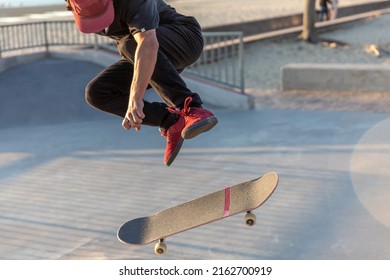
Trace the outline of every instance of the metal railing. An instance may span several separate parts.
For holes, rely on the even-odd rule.
[[[97,45],[114,43],[111,39],[105,37],[92,34],[83,34],[76,29],[74,22],[70,21],[51,21],[47,22],[38,22],[8,25],[0,25],[0,54],[9,51],[43,47],[48,51],[50,46],[80,45],[89,47]]]
[[[211,80],[239,90],[243,94],[245,86],[244,81],[243,52],[243,36],[242,32],[204,32],[203,34],[205,42],[204,50],[200,58],[192,65],[187,70],[187,72],[205,79]]]
[[[69,21],[56,21],[38,22],[7,25],[0,25],[0,59],[3,53],[22,50],[38,48],[43,48],[48,52],[52,46],[80,46],[87,47],[116,49],[114,41],[110,38],[93,34],[84,34],[79,32],[76,28],[74,22]],[[243,41],[241,32],[203,32],[205,43],[204,51],[198,61],[187,69],[186,73],[224,85],[235,89],[244,94]]]

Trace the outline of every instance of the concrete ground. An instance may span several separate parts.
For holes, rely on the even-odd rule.
[[[351,111],[320,106],[314,107],[313,103],[322,104],[321,96],[317,94],[309,109],[302,105],[287,109],[276,102],[262,103],[265,99],[260,93],[256,98],[257,105],[255,110],[238,110],[209,107],[219,119],[219,125],[209,132],[186,142],[172,167],[163,166],[164,140],[156,128],[145,127],[139,132],[122,130],[120,119],[91,109],[85,104],[83,94],[85,85],[102,67],[92,63],[51,58],[12,67],[0,75],[0,259],[306,259],[390,259],[390,185],[390,115],[364,109]],[[222,188],[258,177],[270,170],[280,174],[280,184],[270,200],[256,211],[258,222],[254,228],[244,227],[242,214],[168,238],[168,255],[155,256],[152,244],[142,247],[134,247],[118,243],[115,230],[124,222],[130,219],[151,214],[182,202]],[[254,94],[266,90],[253,79],[249,84]],[[257,50],[258,56],[267,57],[260,45]],[[250,45],[249,54],[255,53],[256,45]],[[380,96],[374,102],[381,103]],[[272,49],[271,42],[265,46]]]
[[[121,120],[90,109],[83,102],[82,87],[100,68],[93,64],[49,59],[9,69],[0,75],[0,90],[2,97],[0,119],[0,209],[0,259],[154,259],[153,246],[131,247],[118,243],[115,234],[118,226],[129,219],[154,213],[165,208],[230,185],[255,178],[268,171],[277,171],[280,175],[280,185],[268,202],[257,211],[259,222],[255,228],[246,228],[242,223],[242,217],[238,216],[189,231],[168,239],[170,253],[162,258],[175,259],[390,259],[389,162],[390,119],[388,114],[352,112],[311,111],[267,108],[241,111],[213,108],[220,122],[213,131],[185,142],[180,154],[171,167],[165,167],[162,162],[165,144],[157,129],[145,127],[141,132],[126,132],[120,127]]]

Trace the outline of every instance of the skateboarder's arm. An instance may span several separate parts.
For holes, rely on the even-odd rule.
[[[134,61],[134,73],[132,79],[132,83],[130,91],[130,95],[127,113],[123,121],[122,126],[126,129],[136,128],[136,130],[140,130],[142,119],[145,117],[143,113],[143,97],[154,70],[157,59],[157,54],[159,46],[155,30],[154,29],[143,32],[136,33],[134,37],[137,43]]]

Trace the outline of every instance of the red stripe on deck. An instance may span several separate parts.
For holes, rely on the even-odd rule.
[[[223,217],[225,217],[229,216],[230,212],[231,196],[231,188],[229,187],[225,189],[225,200],[224,209],[224,213]]]

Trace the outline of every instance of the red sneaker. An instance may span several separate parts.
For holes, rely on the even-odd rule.
[[[190,139],[196,136],[213,128],[218,122],[217,118],[209,111],[203,108],[197,107],[188,107],[191,102],[193,98],[189,97],[185,101],[184,107],[181,111],[173,108],[168,108],[170,112],[178,114],[184,117],[185,125],[181,133],[181,137],[184,139]]]
[[[164,158],[164,163],[168,166],[170,166],[175,159],[178,154],[180,150],[184,140],[181,136],[181,133],[185,125],[185,122],[184,117],[180,116],[179,117],[178,121],[167,130],[166,131],[161,129],[160,130],[161,135],[165,137],[166,137],[167,142],[166,147]]]

